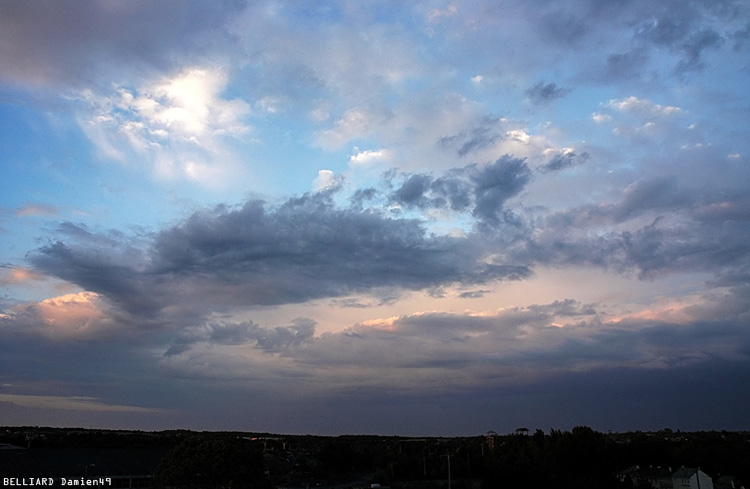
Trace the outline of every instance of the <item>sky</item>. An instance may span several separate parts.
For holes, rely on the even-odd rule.
[[[7,0],[0,7],[0,424],[156,430],[177,428],[323,434],[471,435],[587,425],[599,430],[750,430],[750,13],[746,0],[534,0],[366,2]]]

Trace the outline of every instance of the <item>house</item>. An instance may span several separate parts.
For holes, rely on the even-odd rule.
[[[698,468],[694,468],[680,467],[672,476],[672,485],[673,489],[714,489],[713,482],[710,476],[709,476]]]
[[[650,466],[648,467],[642,467],[635,465],[619,473],[618,477],[621,482],[625,482],[629,478],[633,485],[641,487],[647,484],[656,489],[673,489],[672,474],[671,469]]]
[[[496,431],[491,430],[486,433],[485,437],[488,448],[493,449],[495,448],[496,443],[496,439],[498,435]]]
[[[744,489],[744,487],[736,477],[732,476],[727,476],[725,475],[718,478],[715,485],[715,489]]]

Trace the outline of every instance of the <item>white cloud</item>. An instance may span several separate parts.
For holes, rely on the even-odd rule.
[[[597,112],[593,113],[591,117],[593,121],[597,123],[601,123],[608,122],[612,120],[612,118],[610,115],[606,114],[596,113]]]
[[[345,113],[335,124],[332,128],[319,133],[316,138],[316,144],[326,150],[337,150],[347,143],[355,139],[369,135],[374,129],[384,121],[386,117],[384,115],[365,108],[352,108]]]
[[[449,17],[454,15],[458,13],[458,7],[450,3],[446,8],[442,10],[437,8],[430,11],[428,15],[428,19],[431,23],[435,21],[442,17]]]
[[[94,93],[90,90],[82,92],[81,99],[88,104],[91,111],[80,123],[84,131],[104,157],[126,162],[133,153],[141,160],[149,161],[156,177],[169,179],[181,177],[196,182],[210,185],[227,176],[231,159],[224,138],[243,138],[251,131],[244,119],[251,113],[249,103],[239,99],[226,100],[222,94],[228,82],[227,74],[221,69],[189,68],[175,75],[148,82],[136,88],[119,87],[110,95]],[[270,100],[262,106],[269,112]]]
[[[288,102],[285,98],[274,96],[267,96],[262,98],[255,103],[255,107],[261,112],[269,114],[275,114],[283,111],[285,107]]]
[[[681,108],[674,106],[665,106],[654,103],[649,100],[632,96],[625,99],[618,100],[614,99],[607,102],[606,106],[621,112],[629,113],[641,117],[647,118],[666,117],[674,115],[681,112]]]
[[[350,156],[350,163],[354,165],[367,165],[379,161],[386,161],[392,158],[392,152],[386,149],[376,150],[367,150],[361,151],[355,147],[355,154]]]
[[[220,95],[227,83],[227,76],[223,71],[192,68],[185,71],[172,78],[165,79],[145,86],[137,90],[120,89],[121,98],[117,106],[135,121],[140,122],[146,139],[153,139],[149,136],[168,136],[178,139],[191,141],[209,149],[213,144],[210,137],[225,134],[233,136],[243,136],[250,128],[242,122],[242,118],[249,114],[250,110],[247,103],[239,99],[225,100]]]
[[[329,188],[334,187],[340,184],[341,178],[336,176],[334,172],[330,170],[322,169],[324,170],[319,170],[318,175],[314,181],[313,186],[314,190],[319,191]]]

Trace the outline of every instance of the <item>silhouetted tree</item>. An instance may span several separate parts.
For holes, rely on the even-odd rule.
[[[235,438],[205,435],[193,435],[177,445],[164,457],[155,474],[156,483],[163,486],[170,486],[204,488],[224,487],[239,488],[268,488],[272,486],[264,474],[262,453],[245,440]]]

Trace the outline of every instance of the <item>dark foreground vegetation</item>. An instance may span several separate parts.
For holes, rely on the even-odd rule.
[[[750,432],[683,432],[666,429],[658,432],[599,433],[587,427],[576,427],[570,431],[552,430],[547,432],[522,429],[507,435],[488,434],[474,437],[424,438],[369,436],[345,436],[333,437],[232,432],[205,432],[177,431],[147,432],[19,427],[0,428],[0,473],[3,478],[110,478],[112,487],[162,487],[227,488],[369,487],[375,483],[383,487],[420,489],[450,487],[454,489],[524,488],[629,488],[642,486],[642,482],[619,477],[624,470],[634,465],[670,468],[698,467],[716,480],[722,475],[734,477],[746,487],[750,482]]]

